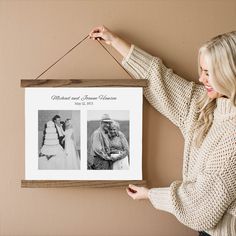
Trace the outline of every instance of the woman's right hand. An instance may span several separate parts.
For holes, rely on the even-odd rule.
[[[104,40],[105,43],[109,45],[111,45],[113,43],[117,36],[114,33],[104,26],[99,26],[95,27],[91,30],[89,34],[89,38],[95,40]]]
[[[114,48],[124,57],[127,55],[131,46],[132,45],[119,37],[114,33],[106,27],[102,25],[103,26],[98,26],[93,28],[90,32],[89,34],[89,38],[95,40],[99,40],[103,41],[107,44],[112,46]]]

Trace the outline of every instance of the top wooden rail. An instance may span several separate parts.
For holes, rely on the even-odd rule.
[[[25,79],[21,80],[21,87],[25,88],[28,87],[145,87],[148,85],[148,81],[145,79],[74,79],[62,80],[58,79],[34,80],[30,80]]]

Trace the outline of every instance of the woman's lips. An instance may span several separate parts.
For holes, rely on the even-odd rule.
[[[212,87],[208,86],[205,85],[205,89],[206,88],[208,92],[210,92],[214,91]]]

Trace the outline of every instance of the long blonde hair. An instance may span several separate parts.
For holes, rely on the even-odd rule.
[[[198,67],[199,77],[201,72],[200,65],[200,56],[204,55],[205,60],[208,67],[209,77],[209,81],[214,90],[225,96],[230,99],[233,105],[236,106],[236,30],[231,32],[222,34],[215,37],[208,41],[199,49],[198,58]],[[196,126],[198,133],[195,139],[195,145],[199,148],[208,131],[212,124],[213,118],[213,112],[216,106],[216,99],[209,98],[206,92],[200,99],[197,104],[200,114]]]

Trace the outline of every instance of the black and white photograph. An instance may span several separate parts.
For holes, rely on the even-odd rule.
[[[89,110],[87,114],[87,157],[87,168],[90,170],[128,170],[130,166],[129,141],[129,110]]]
[[[43,170],[80,170],[80,110],[71,111],[73,110],[38,110],[38,145],[39,151],[38,160],[38,169]]]

